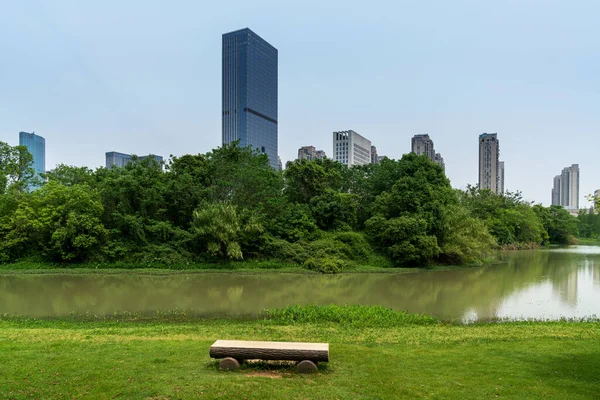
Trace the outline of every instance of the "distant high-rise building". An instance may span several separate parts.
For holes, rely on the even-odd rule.
[[[505,185],[504,187],[505,179],[505,174],[504,165],[505,165],[504,161],[499,161],[498,164],[498,171],[499,177],[498,181],[499,181],[498,193],[500,194],[504,194],[505,190]]]
[[[278,50],[249,29],[245,28],[240,30],[224,34],[222,38],[222,144],[229,144],[239,139],[239,145],[243,147],[249,146],[268,155],[270,166],[278,168]]]
[[[445,163],[443,158],[440,153],[435,153],[434,159],[433,161],[437,164],[441,166],[444,171],[445,171]]]
[[[371,164],[371,142],[353,130],[333,132],[333,159],[348,166]]]
[[[376,146],[372,145],[371,148],[371,164],[377,164],[379,161],[379,157],[378,155]]]
[[[425,155],[434,162],[435,158],[435,153],[434,144],[428,134],[417,134],[419,135],[414,135],[411,141],[411,146],[412,152],[418,155]]]
[[[552,191],[552,205],[560,205],[569,210],[579,210],[579,175],[580,173],[578,164],[573,164],[572,166],[564,168],[561,173],[561,174],[554,177],[554,183]]]
[[[106,162],[106,168],[109,169],[115,167],[124,167],[133,160],[133,154],[128,154],[116,152],[105,152]],[[150,155],[137,157],[141,160],[146,159],[144,158],[150,157],[154,158],[158,163],[162,163],[164,157],[160,156],[151,154]]]
[[[440,153],[436,153],[434,147],[434,143],[428,134],[417,134],[419,135],[414,135],[411,141],[411,151],[418,155],[425,155],[432,161],[439,165],[445,170],[445,165],[443,157]]]
[[[33,157],[33,163],[34,177],[38,177],[45,172],[45,138],[35,134],[36,133],[19,132],[19,145],[27,147],[27,149]]]
[[[499,193],[500,187],[499,156],[500,151],[498,138],[496,133],[484,133],[479,136],[479,189],[488,189],[495,193]]]
[[[594,193],[594,199],[595,207],[594,207],[596,212],[600,211],[600,189],[597,189]]]
[[[283,166],[282,161],[279,155],[277,158],[279,171],[282,171],[283,170]]]
[[[558,175],[554,177],[552,193],[552,205],[560,205],[561,203],[560,190],[561,192],[561,177],[562,176]]]
[[[298,159],[303,160],[303,159],[308,160],[325,159],[326,157],[325,152],[321,150],[317,150],[314,146],[304,146],[299,148],[298,153]]]

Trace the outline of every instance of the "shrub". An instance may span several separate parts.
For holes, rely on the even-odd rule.
[[[311,257],[304,262],[304,267],[310,270],[322,273],[329,274],[333,274],[342,272],[344,268],[347,264],[347,262],[338,258],[333,257],[329,257],[317,258]]]
[[[354,232],[338,232],[333,237],[335,241],[340,242],[348,246],[350,250],[351,255],[350,259],[356,260],[361,259],[366,260],[374,255],[373,249],[362,233]]]
[[[298,243],[291,243],[285,240],[272,237],[273,236],[266,236],[263,244],[261,247],[261,253],[265,254],[272,258],[284,261],[292,262],[298,264],[302,264],[308,257],[305,247]]]

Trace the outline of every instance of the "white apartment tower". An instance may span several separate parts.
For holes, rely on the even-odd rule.
[[[484,133],[479,136],[479,189],[488,189],[495,193],[501,193],[501,184],[500,180],[501,176],[500,170],[499,151],[499,142],[496,133]]]
[[[572,166],[564,168],[561,173],[561,174],[554,177],[554,185],[552,191],[552,205],[560,205],[570,210],[575,210],[579,209],[579,177],[580,173],[578,164],[573,164]]]
[[[371,142],[359,134],[352,130],[345,131],[333,132],[333,159],[349,167],[356,165],[363,165],[371,163]]]
[[[505,190],[504,182],[505,176],[504,165],[504,161],[499,161],[498,164],[499,184],[498,193],[500,194],[504,194]]]

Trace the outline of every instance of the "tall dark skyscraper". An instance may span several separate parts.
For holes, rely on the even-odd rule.
[[[249,29],[245,29],[223,34],[222,43],[222,143],[227,144],[236,140],[240,141],[240,146],[250,146],[268,155],[270,165],[278,170],[278,50]]]

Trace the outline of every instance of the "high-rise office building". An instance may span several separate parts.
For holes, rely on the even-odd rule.
[[[420,134],[412,136],[414,137],[411,140],[411,151],[418,155],[425,155],[434,162],[435,156],[434,143],[428,134]]]
[[[552,193],[552,200],[551,204],[554,205],[560,205],[561,203],[560,193],[561,189],[561,177],[562,176],[558,175],[554,177]]]
[[[258,151],[267,154],[271,167],[278,169],[278,50],[249,29],[245,28],[240,30],[224,34],[222,38],[222,144],[228,144],[239,139],[239,145],[243,147],[249,146]]]
[[[499,161],[498,164],[498,171],[499,177],[498,181],[499,181],[498,193],[500,194],[504,194],[505,190],[504,181],[505,183],[505,169],[504,165],[505,165],[504,161]]]
[[[498,138],[496,133],[484,133],[479,136],[479,189],[488,189],[495,193],[500,193],[500,188],[499,155],[500,151]]]
[[[36,133],[19,132],[19,145],[27,147],[29,152],[33,157],[33,164],[34,176],[38,177],[45,172],[45,138],[35,134]]]
[[[433,161],[437,164],[441,166],[444,171],[445,171],[445,163],[443,158],[440,153],[435,153],[434,159]]]
[[[303,160],[308,160],[325,159],[326,157],[325,152],[322,150],[318,150],[313,146],[304,146],[298,149],[298,159]]]
[[[411,151],[418,155],[425,155],[432,161],[439,165],[445,170],[445,164],[442,156],[440,153],[436,153],[434,147],[434,143],[428,134],[419,134],[412,137],[411,142]]]
[[[115,167],[124,167],[133,160],[133,154],[128,154],[116,152],[105,152],[106,164],[106,168],[109,169]],[[154,158],[157,162],[162,164],[163,158],[164,157],[160,156],[151,154],[150,155],[137,157],[141,160],[150,157]]]
[[[371,164],[371,142],[353,130],[345,131],[333,132],[333,159],[345,165],[349,166]]]
[[[371,148],[371,164],[377,164],[379,161],[379,157],[378,155],[376,146],[372,145]]]
[[[554,177],[554,183],[552,191],[552,205],[560,205],[569,210],[579,210],[579,175],[580,173],[578,164],[573,164],[572,166],[564,168],[561,173],[561,174]]]

